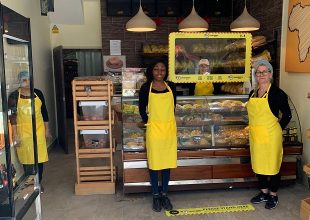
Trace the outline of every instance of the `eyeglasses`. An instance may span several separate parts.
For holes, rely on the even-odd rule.
[[[271,72],[268,70],[264,70],[266,71],[258,71],[255,73],[257,77],[258,76],[265,76],[269,74]]]

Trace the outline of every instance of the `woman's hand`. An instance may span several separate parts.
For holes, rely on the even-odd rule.
[[[52,136],[49,129],[48,122],[46,122],[44,123],[45,127],[45,134],[46,142],[48,142],[52,140]]]
[[[46,129],[45,133],[46,141],[48,142],[52,140],[52,136],[49,130],[50,129]]]
[[[14,146],[19,147],[21,142],[21,140],[20,136],[17,131],[17,127],[16,125],[12,125],[12,141]]]

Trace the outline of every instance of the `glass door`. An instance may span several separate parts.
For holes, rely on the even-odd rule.
[[[5,6],[1,6],[2,24],[3,27],[1,47],[2,62],[1,69],[2,75],[1,79],[2,93],[2,124],[5,138],[5,153],[2,154],[6,156],[6,170],[8,182],[8,190],[3,190],[6,194],[8,198],[10,207],[9,214],[17,219],[21,219],[26,213],[33,202],[38,198],[39,192],[37,173],[37,142],[35,124],[35,113],[34,109],[35,103],[35,96],[33,87],[32,72],[31,53],[30,32],[29,19],[18,14]],[[4,161],[3,156],[0,155],[0,162]],[[0,171],[2,166],[0,164]]]
[[[8,217],[12,215],[12,203],[13,205],[12,198],[12,188],[10,187],[12,178],[9,178],[12,173],[8,172],[10,168],[10,163],[7,162],[7,158],[9,158],[6,152],[11,147],[7,146],[7,144],[10,140],[9,141],[7,137],[8,131],[8,126],[6,126],[5,122],[7,118],[7,114],[4,112],[3,105],[3,94],[0,99],[0,154],[0,218],[4,217]],[[2,87],[3,88],[5,84],[1,75],[1,90],[3,91]]]

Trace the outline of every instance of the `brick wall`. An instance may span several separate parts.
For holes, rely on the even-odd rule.
[[[266,36],[268,40],[273,40],[273,39],[277,41],[277,48],[276,53],[277,53],[276,57],[272,57],[272,59],[275,59],[274,66],[275,70],[274,71],[274,80],[277,85],[279,85],[280,71],[279,66],[280,68],[280,60],[281,40],[282,18],[282,12],[283,0],[256,0],[251,2],[250,6],[251,14],[260,20],[261,26],[260,30],[256,33]],[[274,38],[276,31],[277,39]]]
[[[168,44],[168,36],[170,32],[177,31],[178,25],[175,18],[162,18],[162,24],[158,27],[156,31],[147,33],[133,33],[126,31],[125,27],[126,23],[131,17],[108,17],[106,11],[106,0],[101,0],[102,49],[104,55],[108,55],[110,53],[109,44],[110,39],[122,40],[122,54],[126,56],[128,67],[140,67],[142,59],[141,54],[142,44],[147,42],[149,43]],[[278,56],[276,59],[277,67],[279,67],[280,44],[281,38],[280,34],[281,32],[282,6],[283,2],[280,0],[254,0],[250,1],[247,1],[247,8],[251,15],[258,19],[261,24],[261,30],[251,33],[254,35],[265,35],[268,40],[272,40],[276,30],[279,34],[277,39],[278,43],[277,52]],[[229,31],[230,24],[234,19],[240,15],[244,7],[244,1],[237,0],[233,0],[233,16],[224,18],[211,18],[209,25],[209,31],[217,31],[221,32],[225,31]],[[275,76],[277,82],[279,69],[277,68]]]
[[[168,44],[168,36],[170,32],[174,32],[178,30],[178,25],[175,17],[168,17],[162,18],[162,24],[158,27],[156,31],[147,33],[133,33],[126,31],[125,26],[127,22],[131,17],[107,17],[106,2],[105,0],[101,0],[101,16],[102,38],[102,47],[103,55],[107,55],[110,53],[109,44],[109,39],[121,40],[122,54],[126,56],[127,66],[130,67],[139,67],[142,65],[142,61],[141,54],[142,44],[147,42],[149,43]],[[226,18],[212,18],[209,24],[210,28],[209,32],[210,31],[229,31],[229,27],[232,17]]]

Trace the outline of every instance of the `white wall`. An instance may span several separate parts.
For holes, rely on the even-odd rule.
[[[285,65],[286,43],[286,36],[288,28],[288,6],[289,0],[284,0],[283,3],[282,33],[281,52],[280,77],[280,85],[283,90],[290,96],[297,109],[297,111],[301,123],[303,143],[304,143],[304,148],[302,160],[303,164],[310,163],[310,139],[306,137],[305,131],[310,128],[310,99],[306,97],[310,91],[310,73],[289,73],[285,72]],[[309,54],[307,59],[310,59],[310,54]],[[304,178],[304,183],[306,183],[306,178]]]
[[[52,54],[50,36],[50,26],[49,21],[47,17],[41,16],[40,9],[40,1],[36,0],[2,0],[1,3],[9,8],[26,17],[30,18],[31,29],[32,47],[33,68],[34,80],[34,86],[39,89],[43,91],[45,97],[50,119],[50,127],[52,135],[55,139],[56,135],[56,128],[55,107],[54,86],[52,60]]]
[[[84,10],[84,24],[80,25],[74,25],[56,24],[60,31],[60,33],[56,34],[52,34],[52,46],[55,47],[61,45],[67,48],[102,48],[101,35],[101,17],[100,4],[100,0],[86,1],[84,0],[83,4]],[[55,24],[51,24],[52,27]]]

